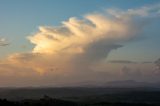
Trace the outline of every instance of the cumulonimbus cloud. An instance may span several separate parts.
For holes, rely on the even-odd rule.
[[[156,6],[137,8],[139,9],[129,9],[125,11],[117,9],[107,9],[107,11],[100,13],[91,13],[86,15],[81,19],[74,17],[69,18],[68,20],[63,22],[60,26],[40,26],[38,31],[34,34],[27,37],[31,43],[35,45],[33,49],[30,53],[17,53],[9,56],[8,59],[1,62],[4,63],[11,67],[12,66],[16,67],[20,69],[30,70],[34,70],[42,74],[46,72],[52,71],[54,77],[58,75],[63,76],[63,77],[69,75],[73,77],[77,75],[76,79],[86,76],[86,77],[82,79],[88,78],[92,78],[92,73],[94,78],[98,74],[93,74],[92,69],[92,65],[94,65],[105,60],[108,55],[112,50],[120,48],[125,46],[125,42],[127,42],[138,37],[139,33],[143,33],[144,23],[143,19],[147,20],[149,18],[159,17],[159,12],[160,5],[154,5]],[[3,70],[8,70],[8,68],[3,67]]]
[[[95,45],[103,42],[102,46],[104,46],[114,44],[118,44],[121,42],[132,38],[136,36],[137,30],[133,30],[135,29],[131,21],[125,20],[123,20],[123,18],[118,19],[113,16],[110,18],[102,14],[88,14],[82,19],[81,20],[74,17],[71,18],[67,21],[63,22],[61,26],[57,27],[43,26],[39,27],[39,31],[34,35],[28,37],[31,42],[31,43],[35,44],[35,46],[33,50],[33,53],[48,53],[52,54],[67,53],[72,54],[85,53],[87,48],[91,45]]]
[[[11,57],[16,57],[15,60],[17,60],[20,58],[27,59],[26,61],[29,62],[27,58],[31,58],[33,62],[38,53],[42,56],[39,58],[45,57],[45,60],[54,64],[49,64],[51,65],[61,63],[65,60],[65,61],[69,61],[72,65],[73,67],[76,66],[89,67],[90,64],[100,61],[106,58],[109,53],[114,49],[116,49],[124,46],[123,43],[127,41],[127,42],[137,37],[138,33],[142,32],[144,27],[142,22],[137,22],[135,21],[143,18],[154,17],[159,15],[158,11],[160,6],[158,5],[154,5],[156,6],[147,7],[143,7],[136,9],[128,9],[127,11],[123,11],[119,9],[107,9],[107,11],[102,13],[91,13],[86,15],[81,19],[75,18],[77,17],[72,17],[67,21],[61,22],[63,23],[59,26],[40,26],[38,32],[28,37],[27,37],[35,46],[32,51],[32,53],[27,54],[27,53],[10,56]],[[21,64],[21,62],[23,60],[19,60]],[[51,58],[46,58],[49,57]],[[56,63],[55,62],[56,59]]]
[[[88,63],[101,60],[101,59],[105,59],[110,52],[111,50],[116,49],[122,47],[123,43],[127,41],[131,40],[137,37],[138,33],[142,31],[143,29],[143,23],[139,22],[139,20],[137,24],[135,20],[145,17],[157,16],[158,14],[157,9],[159,9],[159,4],[157,7],[157,5],[153,7],[144,7],[137,9],[130,9],[126,11],[122,11],[113,9],[108,9],[106,13],[94,13],[88,14],[83,17],[83,19],[79,19],[75,17],[72,17],[67,21],[62,22],[62,25],[58,26],[59,27],[43,26],[39,27],[39,31],[33,35],[28,37],[28,38],[35,46],[32,52],[34,53],[51,54],[56,57],[58,55],[69,55],[79,61],[80,60],[84,61],[84,59],[87,64]],[[137,17],[137,19],[134,18]]]

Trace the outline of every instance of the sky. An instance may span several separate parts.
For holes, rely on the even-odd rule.
[[[47,0],[43,1],[35,0],[16,0],[12,1],[8,0],[0,0],[0,74],[0,86],[63,86],[74,85],[78,83],[104,83],[108,81],[119,80],[132,80],[154,82],[160,81],[159,76],[160,75],[159,64],[154,64],[160,57],[160,49],[159,45],[160,33],[160,0],[131,0],[133,1],[125,0],[87,0]]]

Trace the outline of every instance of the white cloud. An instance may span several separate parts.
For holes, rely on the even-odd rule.
[[[82,20],[75,18],[70,18],[67,22],[63,22],[62,26],[58,27],[47,27],[43,26],[39,27],[39,32],[32,36],[28,37],[30,41],[34,44],[35,44],[35,47],[33,51],[35,53],[49,53],[53,54],[66,53],[73,53],[71,54],[78,53],[84,53],[85,51],[84,49],[89,46],[102,40],[105,40],[105,43],[110,45],[111,44],[119,43],[124,40],[127,40],[133,36],[135,35],[129,31],[133,30],[132,26],[130,22],[125,22],[120,20],[112,19],[107,18],[105,15],[99,14],[90,14],[86,16]],[[133,31],[131,32],[136,32],[134,31]]]

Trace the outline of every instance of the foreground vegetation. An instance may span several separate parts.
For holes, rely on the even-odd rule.
[[[94,103],[90,102],[80,103],[82,102],[65,101],[67,100],[54,99],[47,96],[44,96],[43,98],[35,100],[31,99],[27,99],[19,101],[10,101],[6,99],[0,99],[0,106],[159,106],[160,104],[156,103],[158,104],[154,103],[151,104],[147,103],[135,103],[115,102],[116,103],[112,102],[97,102],[96,104],[94,100]]]

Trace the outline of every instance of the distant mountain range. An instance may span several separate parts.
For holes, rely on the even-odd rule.
[[[160,88],[160,82],[153,82],[155,83],[151,82],[153,83],[149,82],[144,82],[132,80],[122,80],[120,81],[114,81],[108,82],[103,86],[110,87],[128,87],[132,88],[133,87],[145,87],[156,88]]]
[[[125,87],[125,88],[140,87],[147,87],[156,88],[160,88],[160,82],[150,83],[151,82],[146,82],[131,80],[119,80],[115,81],[111,81],[103,83],[93,82],[95,81],[91,82],[93,81],[89,82],[81,82],[76,84],[76,85],[84,87],[115,87],[120,88],[118,87],[123,88]]]
[[[115,81],[107,82],[105,85],[105,86],[110,87],[150,87],[151,86],[152,88],[153,84],[155,87],[155,84],[153,83],[144,82],[140,82],[133,80],[124,80],[120,81]]]

